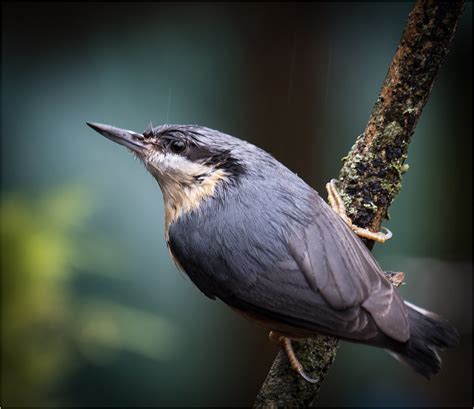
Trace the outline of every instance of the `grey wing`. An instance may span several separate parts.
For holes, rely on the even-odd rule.
[[[346,224],[318,195],[313,222],[305,229],[290,240],[289,245],[290,252],[300,268],[312,290],[319,293],[331,307],[337,310],[344,310],[360,306],[371,315],[377,326],[384,333],[397,341],[404,342],[409,338],[409,328],[406,308],[403,301],[389,281],[385,277],[383,272],[372,254]]]
[[[410,337],[406,309],[402,299],[385,277],[383,272],[371,253],[345,223],[320,197],[316,195],[312,222],[288,239],[288,257],[270,269],[260,272],[254,285],[242,292],[222,299],[227,303],[241,310],[290,327],[337,336],[354,340],[367,340],[377,337],[381,332],[398,341],[405,342]]]

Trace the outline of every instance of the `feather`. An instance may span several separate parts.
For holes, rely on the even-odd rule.
[[[310,286],[313,290],[316,288],[330,305],[337,310],[342,310],[353,307],[360,306],[370,313],[373,320],[384,333],[397,341],[404,342],[409,338],[409,329],[406,308],[396,290],[385,277],[381,268],[371,253],[362,242],[330,207],[318,196],[314,221],[295,238],[290,241],[289,245],[290,253],[294,257]]]

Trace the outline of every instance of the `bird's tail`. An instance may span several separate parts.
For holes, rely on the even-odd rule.
[[[396,358],[406,363],[410,366],[417,372],[428,378],[437,373],[441,367],[441,360],[438,354],[439,350],[456,346],[459,342],[459,334],[457,330],[444,319],[431,312],[422,309],[406,301],[410,331],[410,338],[408,342],[391,350]]]

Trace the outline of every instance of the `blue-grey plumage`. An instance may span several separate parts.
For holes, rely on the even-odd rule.
[[[435,349],[453,346],[457,341],[457,332],[439,317],[404,302],[396,290],[387,279],[371,253],[347,225],[321,198],[310,186],[265,151],[244,141],[211,129],[197,126],[165,125],[155,128],[151,126],[142,134],[98,124],[89,124],[97,131],[134,151],[161,186],[165,203],[165,235],[171,252],[177,263],[204,294],[213,299],[219,299],[249,317],[256,319],[268,328],[293,337],[305,337],[320,334],[332,335],[348,340],[386,348],[424,375],[429,377],[440,369],[440,361]]]

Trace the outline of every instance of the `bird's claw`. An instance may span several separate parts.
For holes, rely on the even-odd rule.
[[[297,370],[297,371],[302,378],[308,382],[315,384],[316,383],[319,381],[319,378],[312,378],[307,375],[302,368],[301,368]]]
[[[392,232],[388,229],[384,227],[381,228],[381,231],[377,232],[373,232],[367,229],[356,226],[352,221],[347,215],[344,203],[337,189],[336,184],[337,181],[335,179],[331,179],[331,181],[326,184],[326,188],[328,193],[328,197],[329,203],[332,208],[346,223],[359,237],[375,241],[379,243],[383,243],[388,240],[393,236]]]
[[[318,382],[320,378],[312,378],[305,373],[302,365],[296,356],[291,344],[291,340],[287,337],[280,334],[274,331],[270,331],[269,336],[271,341],[279,344],[285,351],[287,355],[292,369],[300,375],[306,381],[314,384]]]

